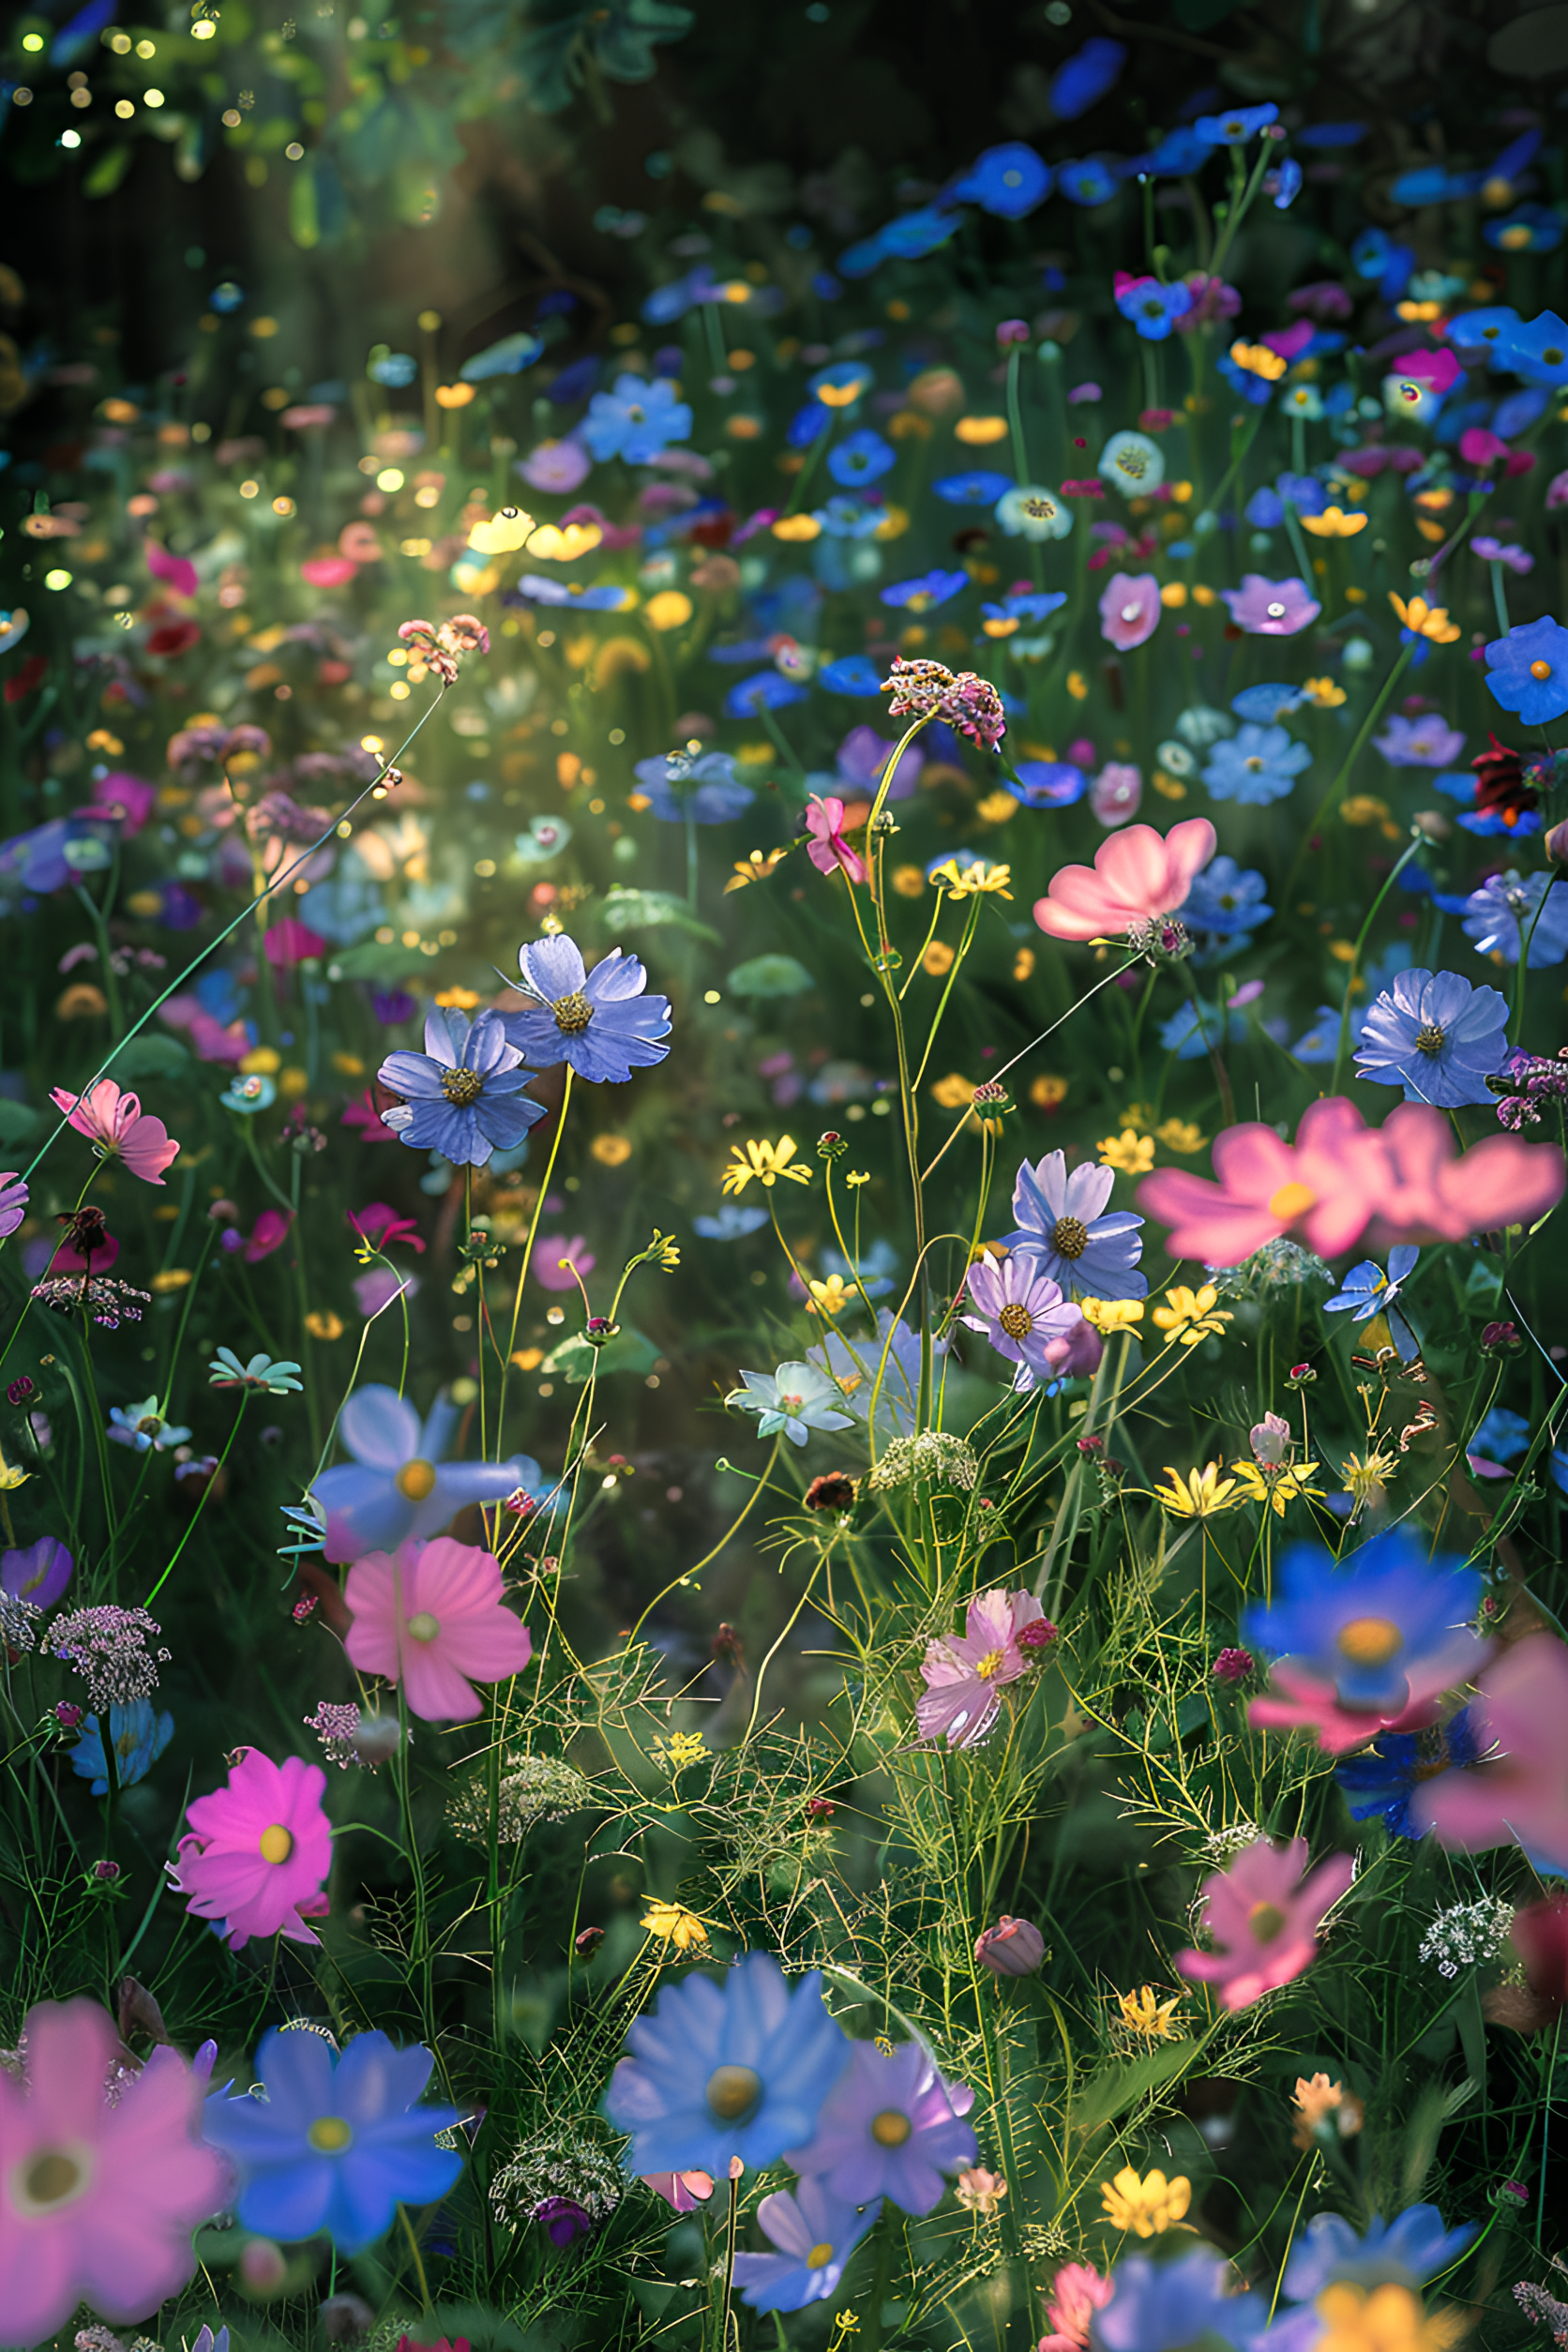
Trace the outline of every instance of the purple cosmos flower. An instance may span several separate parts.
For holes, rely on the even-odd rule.
[[[1064,1301],[1059,1285],[1039,1273],[1034,1260],[1027,1256],[1011,1256],[1000,1262],[988,1257],[976,1260],[968,1271],[967,1296],[979,1312],[962,1317],[967,1327],[986,1334],[995,1350],[1012,1362],[1028,1365],[1037,1376],[1053,1370],[1052,1344],[1062,1342],[1082,1318],[1079,1309]]]
[[[1298,579],[1276,582],[1251,573],[1244,575],[1241,589],[1220,591],[1234,624],[1247,633],[1290,637],[1308,626],[1320,612],[1320,603],[1311,596],[1304,582]]]
[[[778,2190],[762,2200],[756,2215],[762,2231],[778,2252],[773,2254],[737,2254],[733,2278],[746,2303],[755,2310],[792,2312],[834,2297],[851,2255],[881,2215],[880,2199],[862,2210],[855,2204],[835,2196],[821,2178],[803,2179],[795,2194]]]
[[[1568,953],[1568,885],[1540,871],[1522,878],[1515,868],[1500,875],[1491,875],[1466,897],[1437,897],[1434,903],[1463,917],[1462,928],[1482,956],[1499,955],[1516,965],[1528,939],[1528,969],[1543,969],[1560,962]]]
[[[382,1123],[412,1148],[437,1151],[455,1165],[485,1166],[495,1149],[511,1150],[521,1142],[529,1127],[545,1115],[545,1106],[520,1093],[533,1073],[521,1067],[522,1056],[507,1040],[501,1016],[487,1009],[472,1022],[457,1009],[434,1007],[427,1015],[424,1053],[400,1049],[390,1054],[378,1071],[379,1083],[406,1099],[382,1114]]]
[[[1136,1269],[1141,1254],[1141,1218],[1131,1212],[1102,1214],[1113,1189],[1114,1170],[1087,1163],[1067,1174],[1064,1153],[1059,1150],[1046,1155],[1033,1168],[1025,1161],[1018,1169],[1013,1203],[1020,1227],[1004,1238],[1009,1248],[1031,1257],[1038,1273],[1086,1296],[1107,1299],[1141,1298],[1147,1294],[1147,1278]]]
[[[731,822],[754,804],[755,792],[737,778],[733,755],[712,750],[694,757],[684,750],[638,761],[634,769],[643,794],[659,821],[708,824]]]
[[[1454,972],[1416,969],[1398,973],[1373,1003],[1364,1023],[1355,1063],[1359,1075],[1374,1083],[1403,1086],[1406,1100],[1426,1102],[1444,1109],[1465,1104],[1489,1104],[1493,1099],[1485,1078],[1503,1068],[1507,1054],[1508,1003],[1492,987],[1475,987]]]
[[[28,1186],[14,1170],[0,1172],[0,1239],[4,1239],[16,1230],[25,1216],[29,1197]]]
[[[338,1435],[354,1460],[322,1472],[310,1492],[319,1524],[324,1524],[325,1557],[332,1562],[349,1562],[372,1550],[393,1550],[406,1539],[438,1535],[460,1508],[472,1503],[499,1502],[520,1488],[538,1492],[542,1476],[537,1462],[521,1455],[505,1462],[462,1463],[442,1459],[460,1419],[460,1407],[443,1395],[422,1423],[414,1406],[388,1386],[373,1382],[354,1392],[341,1409]]]
[[[1427,713],[1413,720],[1395,715],[1386,721],[1384,731],[1373,741],[1391,766],[1443,769],[1455,764],[1463,749],[1466,735],[1449,725],[1440,713]]]
[[[942,2174],[974,2163],[978,2152],[974,2133],[962,2119],[974,2102],[969,2087],[946,2083],[925,2047],[910,2043],[886,2055],[873,2043],[853,2043],[850,2067],[823,2102],[810,2143],[787,2151],[787,2161],[803,2176],[821,2176],[834,2194],[861,2203],[885,2194],[907,2212],[922,2217],[933,2209],[943,2193]]]
[[[579,946],[564,934],[546,938],[519,949],[522,990],[537,1002],[524,1009],[499,1015],[510,1043],[529,1065],[541,1069],[565,1060],[577,1075],[592,1082],[628,1080],[632,1068],[657,1063],[669,1051],[670,1003],[663,995],[643,995],[647,977],[640,959],[614,949],[588,973]]]
[[[1025,1674],[1032,1660],[1019,1637],[1026,1628],[1045,1621],[1043,1610],[1033,1595],[1020,1590],[1010,1594],[999,1591],[983,1594],[968,1605],[965,1635],[941,1637],[928,1645],[920,1671],[927,1686],[917,1704],[917,1723],[921,1739],[945,1738],[950,1747],[979,1745],[988,1735],[1000,1710],[999,1689]]]
[[[516,471],[534,490],[561,494],[568,493],[580,487],[591,470],[592,460],[579,441],[567,438],[543,442],[526,458],[517,461]]]
[[[874,794],[888,761],[896,747],[896,741],[882,738],[872,726],[864,723],[851,730],[839,744],[835,761],[838,781],[855,793]],[[891,802],[907,798],[915,791],[927,756],[917,741],[906,749],[892,778],[887,796]]]
[[[1535,557],[1523,548],[1502,542],[1490,535],[1478,536],[1471,541],[1472,553],[1485,561],[1501,564],[1519,577],[1526,577],[1534,569]]]
[[[0,1557],[0,1591],[38,1609],[49,1609],[62,1597],[73,1573],[73,1557],[59,1540],[46,1535],[25,1548],[7,1549]]]
[[[1113,575],[1099,600],[1103,637],[1119,651],[1125,652],[1145,643],[1157,628],[1162,611],[1158,581],[1153,574],[1135,576],[1119,572]]]
[[[1568,713],[1568,629],[1545,615],[1534,622],[1511,628],[1506,637],[1487,644],[1485,650],[1487,666],[1486,685],[1500,706],[1515,714],[1525,725],[1545,724]]]

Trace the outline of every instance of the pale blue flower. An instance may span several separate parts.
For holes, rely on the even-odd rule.
[[[743,1388],[728,1395],[726,1403],[740,1410],[759,1412],[759,1436],[769,1437],[782,1431],[796,1446],[804,1446],[812,1430],[830,1431],[852,1426],[852,1416],[835,1409],[845,1402],[841,1390],[828,1374],[808,1363],[793,1361],[779,1364],[772,1375],[742,1369]]]

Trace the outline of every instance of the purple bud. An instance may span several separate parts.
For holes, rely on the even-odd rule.
[[[121,1874],[120,1865],[113,1861],[101,1860],[94,1865],[93,1876],[96,1881],[108,1884],[117,1881]]]
[[[1214,1661],[1212,1671],[1215,1680],[1228,1684],[1238,1684],[1247,1680],[1255,1670],[1255,1660],[1249,1651],[1236,1647],[1228,1647],[1221,1650]]]
[[[996,1925],[982,1932],[975,1944],[975,1960],[1001,1977],[1018,1977],[1037,1971],[1045,1957],[1045,1941],[1039,1930],[1029,1922],[1003,1914]]]
[[[83,1710],[74,1703],[62,1701],[57,1703],[54,1711],[57,1723],[66,1731],[75,1730],[83,1721]]]

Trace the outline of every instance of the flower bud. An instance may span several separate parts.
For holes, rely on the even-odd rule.
[[[1228,1684],[1238,1684],[1247,1680],[1255,1671],[1255,1662],[1250,1652],[1242,1648],[1227,1647],[1220,1651],[1214,1661],[1212,1672],[1215,1680]]]
[[[249,2240],[240,2254],[238,2268],[242,2282],[252,2294],[264,2297],[275,2296],[282,2290],[288,2277],[288,2265],[281,2248],[269,2239],[258,2237]],[[322,2305],[322,2317],[325,2321],[327,2305]]]
[[[975,1944],[975,1960],[1000,1977],[1018,1977],[1035,1972],[1042,1965],[1045,1955],[1045,1941],[1039,1930],[1029,1922],[1003,1914],[996,1925],[982,1932]]]
[[[1543,847],[1548,858],[1556,863],[1568,864],[1568,821],[1563,821],[1550,828],[1544,837]]]

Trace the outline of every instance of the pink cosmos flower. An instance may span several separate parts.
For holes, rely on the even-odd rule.
[[[1153,635],[1163,611],[1157,580],[1153,574],[1133,576],[1119,571],[1113,575],[1098,600],[1103,637],[1119,651],[1126,652],[1146,642]]]
[[[250,1937],[281,1934],[290,1940],[312,1944],[320,1940],[304,1923],[301,1911],[325,1908],[320,1898],[331,1865],[331,1829],[321,1803],[326,1778],[321,1768],[291,1756],[279,1766],[253,1749],[237,1749],[226,1787],[191,1802],[187,1810],[192,1832],[180,1840],[177,1862],[166,1865],[173,1884],[190,1898],[186,1907],[196,1916],[223,1922],[231,1950],[238,1951]]]
[[[534,1274],[540,1286],[550,1291],[562,1292],[576,1289],[578,1275],[585,1280],[596,1263],[595,1256],[587,1250],[584,1239],[580,1234],[570,1238],[540,1235],[536,1241],[533,1264]],[[576,1276],[570,1270],[576,1268]]]
[[[1115,2292],[1113,2277],[1102,2277],[1093,2264],[1068,2264],[1059,2270],[1053,2283],[1048,2313],[1055,2332],[1041,2338],[1037,2352],[1085,2352],[1090,2337],[1090,2328],[1095,2313],[1107,2307]]]
[[[286,916],[264,933],[264,942],[268,961],[276,967],[290,968],[309,959],[322,957],[326,952],[327,942],[323,936],[294,917]]]
[[[26,2083],[0,2071],[0,2326],[12,2344],[51,2340],[83,2300],[111,2324],[134,2323],[182,2288],[195,2272],[192,2231],[223,2205],[230,2177],[223,2158],[201,2140],[203,2086],[174,2050],[161,2047],[111,2107],[104,2088],[124,2053],[109,2013],[92,2000],[35,2006],[25,2018]]]
[[[341,555],[324,555],[307,559],[299,565],[301,577],[310,585],[324,590],[342,586],[357,577],[358,566],[352,559]]]
[[[133,1176],[162,1187],[165,1171],[181,1149],[157,1116],[143,1113],[137,1094],[125,1093],[111,1079],[100,1079],[81,1097],[65,1089],[53,1089],[52,1097],[73,1129],[90,1138],[103,1157],[119,1157]]]
[[[1238,1855],[1229,1870],[1212,1875],[1200,1890],[1216,1950],[1186,1950],[1175,1954],[1175,1965],[1187,1977],[1218,1985],[1225,2009],[1236,2013],[1303,1973],[1316,1956],[1318,1929],[1328,1910],[1350,1886],[1355,1867],[1350,1855],[1334,1855],[1304,1878],[1309,1849],[1305,1838],[1293,1839],[1282,1848],[1262,1837]]]
[[[1513,1135],[1494,1136],[1460,1153],[1448,1118],[1433,1106],[1410,1102],[1396,1107],[1384,1122],[1381,1137],[1388,1170],[1388,1187],[1379,1198],[1370,1233],[1375,1247],[1404,1241],[1464,1240],[1476,1233],[1531,1224],[1561,1199],[1565,1179],[1563,1153],[1556,1144],[1529,1144]]]
[[[1445,347],[1437,350],[1417,352],[1405,354],[1400,364],[1400,373],[1425,384],[1433,393],[1440,396],[1446,394],[1460,379],[1463,373],[1462,364],[1453,350]]]
[[[481,1714],[481,1704],[472,1682],[501,1682],[522,1671],[532,1657],[529,1630],[503,1605],[503,1580],[498,1561],[488,1552],[444,1538],[430,1543],[405,1542],[395,1554],[368,1553],[353,1564],[343,1591],[354,1620],[345,1643],[348,1659],[359,1670],[401,1685],[408,1709],[426,1721],[470,1721]]]
[[[1319,614],[1321,607],[1299,579],[1275,583],[1257,574],[1244,574],[1241,589],[1220,591],[1234,624],[1248,633],[1286,636],[1297,634]]]
[[[1000,1708],[999,1688],[1018,1678],[1029,1668],[1030,1657],[1018,1643],[1022,1628],[1044,1617],[1043,1609],[1033,1594],[1021,1591],[1011,1594],[992,1591],[969,1603],[964,1636],[947,1636],[929,1644],[920,1671],[928,1687],[916,1705],[919,1737],[928,1740],[945,1736],[950,1747],[976,1746],[988,1735]]]
[[[251,1235],[243,1244],[243,1254],[246,1263],[257,1263],[273,1254],[287,1240],[294,1219],[294,1212],[270,1208],[260,1213]]]
[[[1092,784],[1089,796],[1092,812],[1099,822],[1108,830],[1125,823],[1137,815],[1141,802],[1142,785],[1140,771],[1136,765],[1121,762],[1108,762]]]
[[[347,1213],[346,1221],[350,1228],[372,1248],[384,1251],[394,1244],[406,1244],[423,1255],[427,1244],[419,1233],[415,1221],[403,1215],[389,1205],[379,1201],[372,1201],[360,1211]]]
[[[149,572],[181,596],[193,598],[198,592],[199,579],[195,565],[188,559],[174,556],[150,539],[145,543],[145,557]]]
[[[700,2169],[682,2173],[666,2173],[641,2177],[646,2184],[679,2214],[689,2212],[711,2199],[715,2185],[711,2176]]]
[[[806,813],[806,825],[810,837],[807,855],[820,872],[831,875],[837,867],[842,868],[852,884],[864,881],[867,873],[863,859],[843,840],[842,830],[846,804],[837,797],[813,794]]]
[[[1568,1649],[1548,1635],[1531,1636],[1509,1649],[1483,1673],[1469,1713],[1478,1751],[1487,1759],[1470,1769],[1453,1768],[1415,1787],[1409,1814],[1412,1830],[1433,1829],[1443,1847],[1470,1852],[1516,1843],[1539,1870],[1568,1871]]]
[[[1218,838],[1210,821],[1199,818],[1178,822],[1165,837],[1150,825],[1135,824],[1114,835],[1096,852],[1093,869],[1076,865],[1062,867],[1053,878],[1047,897],[1034,902],[1034,917],[1041,929],[1057,939],[1078,942],[1121,936],[1170,916],[1186,902],[1193,879],[1213,858]]]
[[[1293,1147],[1264,1123],[1246,1123],[1223,1130],[1212,1150],[1217,1185],[1184,1169],[1163,1169],[1144,1180],[1138,1190],[1139,1208],[1169,1227],[1171,1254],[1216,1266],[1237,1264],[1266,1242],[1298,1230],[1318,1254],[1331,1258],[1354,1245],[1372,1217],[1388,1171],[1378,1141],[1349,1099],[1334,1097],[1313,1103],[1304,1114]]]

